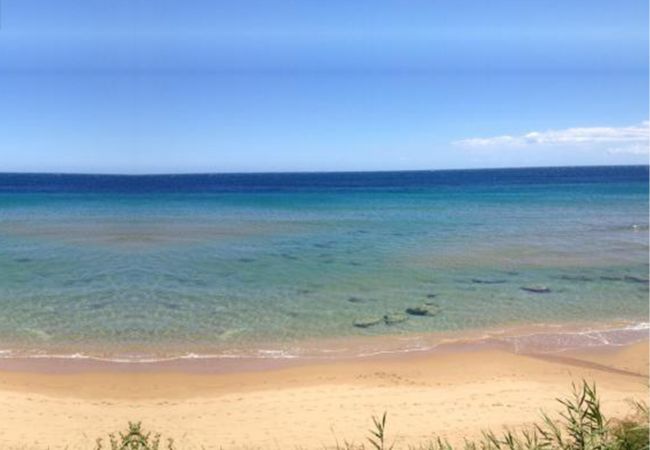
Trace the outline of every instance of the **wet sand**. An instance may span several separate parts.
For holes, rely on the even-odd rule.
[[[506,349],[488,347],[445,352],[420,352],[325,362],[303,361],[284,367],[214,373],[181,370],[178,366],[158,371],[91,371],[68,372],[56,369],[56,362],[46,360],[38,368],[4,363],[0,369],[0,448],[91,448],[97,436],[124,429],[128,420],[142,420],[144,428],[174,439],[178,448],[320,448],[335,446],[337,441],[363,442],[373,416],[388,411],[388,438],[400,445],[417,444],[438,435],[459,443],[465,437],[478,437],[482,429],[526,426],[539,418],[541,408],[551,413],[559,408],[554,398],[569,394],[571,382],[596,381],[606,415],[621,417],[629,412],[628,399],[646,400],[648,396],[648,341],[631,345],[533,355],[515,354]]]

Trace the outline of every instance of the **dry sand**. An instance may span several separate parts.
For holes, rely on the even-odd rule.
[[[604,410],[610,416],[624,416],[629,410],[626,399],[646,399],[648,395],[648,342],[617,349],[566,352],[550,357],[523,356],[496,349],[438,353],[423,353],[304,365],[272,370],[222,374],[178,373],[30,373],[7,370],[0,372],[0,448],[92,448],[95,437],[125,428],[127,420],[142,420],[145,428],[163,431],[165,437],[174,437],[178,448],[325,448],[345,440],[362,442],[371,423],[370,416],[388,411],[388,438],[400,444],[416,444],[439,434],[457,443],[463,436],[478,437],[481,429],[525,426],[539,418],[540,410],[556,411],[558,406],[554,399],[569,393],[572,381],[588,380],[596,382],[601,392]]]

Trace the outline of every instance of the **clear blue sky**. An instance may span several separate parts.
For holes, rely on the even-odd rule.
[[[109,172],[116,173],[426,169],[477,167],[648,163],[648,0],[465,1],[461,0],[398,1],[364,0],[292,1],[42,0],[3,0],[0,15],[0,171]]]

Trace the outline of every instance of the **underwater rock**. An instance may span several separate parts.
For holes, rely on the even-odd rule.
[[[625,281],[635,282],[639,283],[643,283],[648,284],[650,281],[648,278],[644,278],[635,276],[632,276],[626,275],[624,278]]]
[[[536,293],[550,293],[551,289],[545,286],[522,286],[521,289],[527,292]]]
[[[383,319],[385,324],[388,325],[392,325],[404,322],[408,320],[408,316],[404,314],[400,313],[396,313],[392,314],[388,314],[384,315]]]
[[[485,279],[473,278],[471,281],[476,284],[502,284],[507,282],[506,280],[500,279]]]
[[[102,302],[98,303],[93,303],[89,305],[89,308],[95,310],[102,309],[110,305],[110,302]]]
[[[599,277],[601,280],[608,281],[623,281],[624,279],[623,277],[617,276],[601,276]]]
[[[180,309],[180,305],[174,303],[168,302],[161,302],[160,304],[165,307],[169,309],[176,310]]]
[[[559,277],[561,278],[560,279],[568,281],[580,281],[585,282],[594,281],[593,278],[588,277],[583,275],[578,275],[574,276],[568,275],[563,275]]]
[[[374,317],[370,317],[368,318],[364,318],[355,320],[353,324],[355,327],[362,328],[367,328],[378,324],[382,322],[383,318]]]
[[[405,311],[407,314],[417,316],[435,316],[440,312],[439,308],[434,305],[421,305],[423,306],[408,307]]]

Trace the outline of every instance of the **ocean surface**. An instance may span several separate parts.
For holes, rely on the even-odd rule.
[[[640,330],[647,335],[648,309],[648,166],[363,173],[123,176],[0,174],[0,356],[88,356],[120,360],[145,360],[149,358],[252,355],[289,356],[300,353],[302,343],[353,342],[356,337],[382,336],[403,337],[486,329],[495,330],[532,325],[618,324],[621,330]]]

